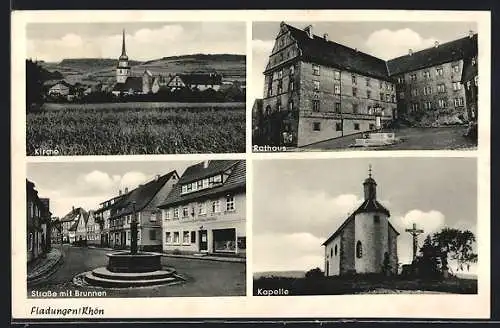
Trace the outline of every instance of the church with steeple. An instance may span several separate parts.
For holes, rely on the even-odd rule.
[[[368,176],[363,182],[364,200],[356,210],[350,214],[335,232],[323,243],[324,249],[325,276],[333,276],[351,274],[384,273],[396,275],[398,271],[397,239],[400,234],[389,221],[390,213],[377,199],[377,184],[372,175],[371,165]]]
[[[128,57],[126,53],[125,36],[125,30],[123,30],[122,33],[122,50],[118,63],[116,70],[116,82],[119,83],[126,83],[127,79],[130,75],[131,67],[130,69]]]

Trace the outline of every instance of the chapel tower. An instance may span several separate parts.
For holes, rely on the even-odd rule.
[[[118,64],[116,70],[116,82],[119,83],[125,83],[127,79],[130,75],[130,69],[128,57],[126,53],[125,36],[125,32],[123,29],[122,36],[122,52],[119,58]]]

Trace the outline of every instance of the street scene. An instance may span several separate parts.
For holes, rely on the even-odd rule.
[[[245,180],[246,165],[244,160],[208,160],[201,162],[189,161],[112,163],[108,162],[84,163],[34,163],[29,165],[29,177],[26,181],[27,199],[27,271],[28,297],[40,298],[51,297],[81,297],[200,296],[237,296],[246,294],[246,253]]]

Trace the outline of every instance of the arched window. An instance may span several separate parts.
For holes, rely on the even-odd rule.
[[[337,245],[335,245],[335,256],[337,256],[338,250]]]
[[[356,244],[356,256],[357,258],[361,258],[362,256],[362,245],[361,241],[358,240]]]
[[[331,258],[333,255],[333,249],[331,249],[330,256]]]

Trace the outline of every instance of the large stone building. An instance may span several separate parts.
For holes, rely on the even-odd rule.
[[[161,251],[162,247],[161,220],[161,212],[158,207],[165,199],[179,179],[178,175],[176,171],[172,171],[162,176],[158,175],[150,181],[137,187],[129,192],[124,193],[115,204],[110,206],[109,229],[109,246],[116,248],[129,248],[131,244],[131,223],[134,215],[136,215],[138,226],[138,236],[137,245],[140,250],[151,251]]]
[[[168,252],[191,253],[203,255],[215,253],[242,256],[246,255],[246,208],[245,185],[246,166],[244,160],[214,160],[200,163],[187,168],[164,202],[159,206],[163,211],[163,251]]]
[[[340,226],[323,244],[324,250],[325,276],[332,276],[350,274],[381,273],[385,271],[390,274],[397,274],[398,267],[397,240],[399,234],[389,221],[390,211],[377,201],[376,189],[377,185],[371,174],[371,168],[369,176],[363,183],[364,193],[364,201]]]
[[[445,120],[450,120],[454,113],[459,113],[462,119],[467,119],[463,99],[463,91],[460,86],[460,80],[464,58],[477,51],[477,35],[473,34],[469,37],[454,41],[390,60],[386,61],[329,40],[327,33],[321,37],[314,34],[310,25],[303,29],[298,29],[282,22],[271,54],[264,72],[265,81],[261,123],[254,144],[273,145],[298,147],[346,135],[381,129],[392,121],[408,114],[420,111],[447,113]]]

